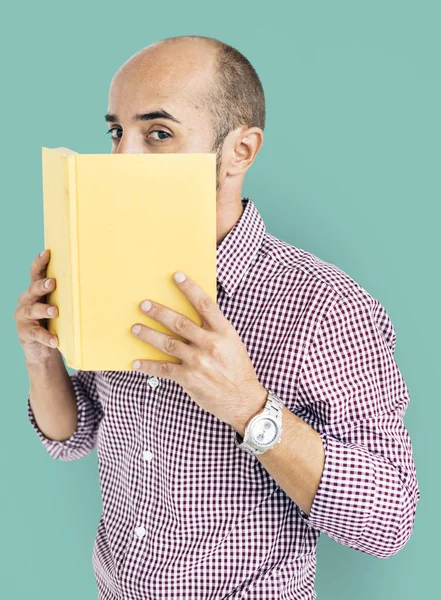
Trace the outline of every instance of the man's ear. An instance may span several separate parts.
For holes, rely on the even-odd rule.
[[[232,177],[243,174],[244,175],[253,162],[259,151],[263,143],[263,133],[262,129],[258,127],[244,128],[242,127],[234,132],[235,135],[231,137],[231,145],[227,152],[228,155],[225,175]]]

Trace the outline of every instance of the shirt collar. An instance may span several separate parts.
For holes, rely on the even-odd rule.
[[[228,296],[233,295],[237,287],[259,249],[263,240],[266,228],[263,220],[256,207],[250,198],[241,198],[243,212],[232,228],[217,247],[217,279],[220,283]]]

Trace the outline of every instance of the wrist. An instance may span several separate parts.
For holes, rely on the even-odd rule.
[[[242,438],[243,438],[246,427],[249,421],[259,412],[264,408],[268,397],[268,391],[259,382],[250,389],[246,391],[244,405],[247,408],[241,414],[237,416],[232,426]],[[243,398],[242,393],[240,398]]]
[[[51,351],[43,358],[39,358],[34,361],[25,356],[25,364],[28,371],[36,371],[40,372],[49,371],[53,369],[54,365],[58,365],[62,359],[61,355],[58,349],[47,349]]]

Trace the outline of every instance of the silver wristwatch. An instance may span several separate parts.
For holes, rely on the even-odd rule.
[[[235,440],[237,445],[244,450],[253,456],[262,454],[267,450],[272,448],[281,441],[282,427],[282,410],[284,403],[275,393],[268,389],[268,397],[264,408],[251,418],[245,429],[243,437],[236,431]]]

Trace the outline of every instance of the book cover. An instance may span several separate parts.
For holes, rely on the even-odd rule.
[[[47,320],[49,331],[59,338],[58,347],[69,367],[78,370],[132,370],[132,361],[138,358],[180,361],[132,335],[130,327],[137,322],[173,335],[165,326],[144,314],[139,307],[143,299],[151,299],[187,316],[201,326],[200,316],[171,278],[174,272],[183,271],[204,289],[213,300],[217,302],[216,257],[216,155],[210,153],[165,154],[80,154],[66,148],[51,148],[42,147],[44,226],[44,243],[51,253],[46,276],[56,278],[56,289],[45,297],[48,304],[58,305],[58,317]]]

